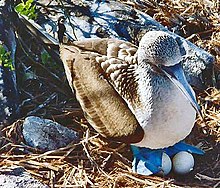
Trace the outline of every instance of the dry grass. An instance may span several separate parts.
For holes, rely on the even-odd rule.
[[[60,149],[43,153],[36,149],[25,145],[21,132],[23,120],[19,120],[3,130],[3,136],[1,137],[0,162],[0,167],[22,166],[35,177],[52,187],[153,187],[216,187],[220,187],[220,163],[219,156],[220,150],[219,146],[220,138],[220,91],[217,87],[220,83],[215,82],[220,74],[220,30],[219,1],[215,0],[211,1],[207,0],[200,1],[192,0],[187,1],[181,0],[172,1],[170,0],[163,0],[158,3],[152,0],[147,1],[142,5],[128,1],[123,2],[143,11],[144,10],[158,21],[170,28],[176,29],[180,34],[211,53],[215,56],[216,60],[214,73],[213,86],[203,91],[197,91],[199,102],[202,107],[205,123],[201,119],[197,119],[195,128],[187,139],[189,143],[194,144],[204,149],[206,152],[205,156],[196,158],[196,165],[194,171],[187,176],[181,177],[171,174],[167,178],[153,176],[147,177],[134,174],[131,169],[132,155],[129,146],[121,143],[117,143],[106,140],[102,138],[87,124],[77,103],[73,100],[66,102],[64,95],[57,95],[55,99],[50,102],[45,109],[40,109],[39,114],[49,117],[63,123],[68,127],[73,128],[82,134],[82,139],[80,143],[76,144],[72,144]],[[49,75],[37,74],[43,70],[40,67],[33,66],[38,79],[29,80],[21,85],[24,102],[22,106],[24,116],[37,108],[40,104],[48,99],[55,92],[60,91],[58,86],[54,84],[48,84],[52,80],[47,80]],[[26,99],[31,96],[32,98],[32,103],[25,103]],[[44,81],[47,85],[42,88],[38,84]],[[20,56],[18,60],[23,61],[24,57]],[[42,49],[34,48],[35,52]],[[29,48],[33,51],[33,47]],[[65,105],[61,104],[65,101]]]

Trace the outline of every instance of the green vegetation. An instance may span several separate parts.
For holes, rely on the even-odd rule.
[[[53,62],[51,56],[45,51],[43,52],[42,52],[41,56],[42,64],[46,65],[47,64],[50,62]]]
[[[10,56],[11,52],[7,52],[3,46],[4,45],[0,45],[0,66],[2,66],[8,68],[12,71],[16,69],[14,67],[12,61],[12,60]]]
[[[60,71],[58,70],[62,69],[53,59],[47,51],[43,51],[41,54],[41,60],[42,64],[46,67],[54,70],[55,71]]]
[[[22,2],[15,7],[15,9],[19,14],[27,16],[30,20],[31,19],[35,20],[37,17],[36,9],[36,5],[33,5],[34,0],[28,0],[25,2],[22,0]]]

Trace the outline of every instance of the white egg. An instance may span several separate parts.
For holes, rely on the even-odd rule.
[[[194,164],[194,160],[193,156],[189,153],[185,151],[182,151],[178,153],[174,156],[172,162],[173,160],[173,169],[175,173],[180,174],[186,174],[193,170]]]
[[[162,158],[162,165],[161,170],[163,171],[159,172],[159,175],[165,175],[169,174],[170,170],[171,172],[172,166],[172,162],[169,156],[165,153],[163,153]]]

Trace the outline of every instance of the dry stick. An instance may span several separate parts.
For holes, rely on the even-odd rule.
[[[59,167],[54,166],[47,162],[41,162],[43,163],[36,161],[31,160],[26,162],[34,165],[39,166],[40,166],[44,168],[47,168],[53,171],[57,171],[57,172],[61,171],[61,168]]]
[[[36,63],[34,59],[32,57],[27,51],[28,48],[24,42],[21,38],[17,36],[18,40],[18,42],[22,50],[28,59],[29,59],[32,66],[37,67],[41,69],[45,72],[46,72],[48,77],[52,78],[58,87],[57,88],[59,91],[60,92],[66,95],[67,93],[65,91],[70,89],[62,83],[64,82],[62,81],[61,80],[57,75],[53,73],[48,69],[40,63]]]
[[[144,184],[149,184],[147,185],[151,184],[149,185],[155,185],[155,183],[153,183],[150,181],[146,179],[144,180],[138,178],[128,174],[123,174],[121,175],[129,178],[133,180]],[[146,180],[147,180],[147,181],[146,182]]]
[[[210,181],[220,181],[220,177],[216,178],[214,178],[198,173],[197,172],[196,177],[199,179],[204,179]]]
[[[70,151],[65,152],[67,153],[63,155],[62,158],[62,159],[67,158],[70,153],[74,150],[75,150],[75,147],[73,147],[68,150]]]
[[[70,182],[68,181],[72,181],[72,177],[73,178],[76,171],[77,167],[73,166],[75,167],[70,168],[72,169],[69,168],[66,172],[65,174],[64,172],[63,181],[63,185],[65,188],[65,184],[66,185]],[[75,182],[75,179],[74,180]]]
[[[50,176],[50,187],[53,188],[54,188],[55,184],[55,174],[53,170],[50,170],[50,174],[49,172]]]
[[[220,184],[220,181],[214,185],[213,188],[218,188]]]
[[[170,180],[166,180],[166,181],[161,182],[151,186],[147,186],[147,188],[155,188],[160,186],[161,188],[161,186],[164,187],[165,187],[170,184],[171,181]],[[175,187],[176,187],[176,186],[175,185]],[[179,186],[178,185],[178,187],[179,187]]]
[[[26,57],[28,57],[29,60],[31,60],[32,65],[39,67],[44,70],[44,71],[48,73],[48,75],[54,78],[55,80],[60,82],[60,83],[64,83],[60,81],[60,78],[56,75],[53,73],[48,69],[46,67],[39,63],[36,63],[34,59],[32,57],[26,50],[27,48],[28,50],[28,48],[23,40],[19,37],[17,37],[18,39],[19,44],[23,52],[25,53]]]
[[[19,144],[14,144],[13,141],[8,138],[4,137],[0,137],[3,138],[8,142],[10,142],[4,145],[4,146],[0,148],[0,152],[6,148],[8,147],[12,148],[10,150],[14,149],[15,148],[23,148],[29,150],[30,150],[30,153],[32,153],[31,151],[37,152],[41,151],[40,150],[36,148],[34,148],[25,144],[21,142],[19,146]],[[1,154],[0,156],[1,158]]]
[[[161,177],[155,176],[147,176],[147,180],[155,181],[160,182],[165,180]],[[136,173],[132,172],[128,172],[125,170],[121,170],[123,173],[124,171],[124,173],[129,175],[129,174],[133,176],[138,175]]]
[[[0,159],[24,159],[26,157],[27,159],[25,160],[28,160],[34,158],[40,158],[39,156],[40,155],[35,154],[33,157],[33,153],[31,156],[23,155],[0,155]],[[78,158],[86,160],[87,159],[86,157],[78,156],[66,156],[65,158],[73,160],[74,159],[80,159]],[[63,158],[61,156],[57,156],[53,155],[54,156],[42,156],[41,158],[46,159],[59,159]],[[31,158],[28,158],[29,157]]]
[[[73,34],[75,38],[75,40],[79,40],[78,39],[75,33],[75,28],[71,21],[69,16],[66,11],[65,7],[62,1],[63,0],[58,0],[61,4],[64,10],[64,13],[65,15],[68,19],[70,25],[73,31]]]
[[[84,174],[86,183],[87,186],[87,183],[91,185],[95,185],[93,183],[89,178],[87,174],[87,173]]]
[[[78,188],[82,186],[76,185],[54,185],[54,188]]]
[[[81,142],[84,148],[84,150],[86,154],[86,155],[92,164],[94,164],[96,168],[97,168],[99,172],[101,172],[107,177],[111,179],[111,177],[107,174],[105,174],[107,173],[103,171],[95,161],[90,155],[86,146],[87,142],[88,144],[89,136],[89,131],[88,133],[89,128],[86,133],[87,133],[86,136],[86,138],[82,141]]]
[[[110,155],[114,155],[122,160],[122,162],[126,163],[127,164],[131,164],[131,161],[129,160],[121,154],[118,152],[113,150],[112,152],[112,150],[108,151],[102,150],[104,151],[100,151],[100,153],[106,153]]]
[[[7,144],[3,146],[0,148],[0,152],[7,148],[12,147],[12,143],[7,143]],[[0,156],[1,156],[1,155],[0,154]]]
[[[60,152],[68,149],[73,147],[72,144],[71,146],[67,146],[62,148],[60,148],[56,150],[52,150],[39,155],[34,156],[29,159],[24,160],[24,161],[32,159],[30,160],[33,160],[39,158],[41,158],[51,154]],[[75,144],[74,146],[78,145],[79,144]]]
[[[72,118],[73,116],[75,117],[80,117],[78,118],[83,117],[84,117],[83,112],[80,108],[76,108],[68,109],[64,108],[61,110],[65,113],[51,116],[55,119],[64,118]]]
[[[37,173],[31,170],[25,169],[26,171],[32,175],[37,177],[40,178],[44,178],[44,175]]]
[[[32,152],[31,151],[35,152],[40,152],[41,150],[37,148],[32,147],[27,145],[22,142],[20,144],[16,144],[12,143],[12,147],[19,148],[24,148],[28,150],[31,150],[30,152],[31,152],[32,155]]]
[[[21,164],[24,168],[26,168],[24,167],[38,170],[41,168],[38,166],[34,166],[36,165],[22,163],[19,161],[13,161],[5,159],[4,162],[6,164],[11,166],[14,165],[12,166],[16,165],[21,166]]]
[[[54,153],[58,153],[63,151],[64,152],[65,150],[69,150],[65,153],[67,154],[62,154],[67,156],[64,157],[73,158],[75,157],[68,157],[70,150],[71,152],[77,147],[75,146],[83,144],[81,143],[77,143],[73,145],[69,145],[65,147],[57,149],[58,150],[54,150],[48,151],[42,154],[38,155],[37,154],[33,156],[33,154],[30,158],[22,160],[23,161],[32,160],[45,157],[46,158],[53,158],[53,156],[48,156],[46,155],[50,155]],[[23,147],[27,147],[25,146],[10,144],[10,145],[14,146],[18,147],[16,146]],[[88,138],[88,140],[92,139],[98,136],[96,134],[95,136]],[[0,156],[0,158],[7,158],[6,156],[4,157],[5,156]],[[60,156],[54,156],[54,158],[60,158]],[[10,156],[9,154],[9,158],[13,157],[14,156]],[[22,156],[21,154],[20,156]]]
[[[122,161],[128,164],[132,163],[125,157],[118,152],[119,151],[127,145],[127,144],[124,143],[122,144],[117,148],[112,150],[114,155],[116,155],[120,158],[121,158]]]
[[[108,178],[109,176],[100,168],[99,167],[99,166],[91,156],[89,153],[85,143],[83,142],[82,141],[83,148],[84,146],[84,150],[86,154],[86,155],[92,164],[95,165],[95,166],[98,170],[99,171],[106,175]]]
[[[53,166],[49,163],[44,162],[42,163],[35,161],[31,160],[27,161],[12,161],[5,159],[4,162],[8,164],[12,164],[21,165],[25,167],[26,165],[26,167],[35,169],[39,170],[40,168],[44,168],[48,169],[58,172],[62,171],[61,170],[61,168]]]
[[[13,161],[7,160],[12,157],[9,155],[10,156],[5,155],[7,156],[0,156],[0,158],[4,158],[4,162],[8,164],[14,164],[21,165],[22,163],[22,166],[30,168],[38,169],[39,171],[39,167],[36,167],[36,165],[33,165],[34,163],[38,165],[42,166],[46,168],[48,168],[55,171],[59,171],[58,167],[54,167],[52,166],[48,163],[41,163],[33,161],[33,160],[52,153],[57,152],[57,150],[53,151],[49,151],[43,154],[36,156],[35,156],[28,158],[25,159],[23,157],[22,160],[17,161]],[[15,147],[24,147],[26,146],[17,145],[13,145],[15,144],[10,143],[10,147],[14,146]],[[69,146],[67,147],[58,149],[60,150],[58,151],[61,151],[68,148],[69,147],[71,147]],[[19,158],[18,156],[17,158]]]
[[[29,116],[36,113],[36,112],[45,107],[54,99],[56,99],[54,98],[58,95],[55,93],[53,93],[53,94],[48,97],[50,98],[48,98],[41,104],[36,108],[33,110],[27,113],[27,116]]]

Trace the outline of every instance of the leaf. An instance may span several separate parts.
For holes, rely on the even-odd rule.
[[[41,59],[43,64],[49,63],[48,62],[51,57],[50,56],[47,52],[43,52],[41,55]]]
[[[30,19],[35,19],[37,18],[36,9],[36,5],[33,5],[34,0],[29,0],[24,3],[22,0],[22,3],[18,4],[15,8],[15,9],[19,14],[27,16]]]
[[[25,4],[21,3],[19,4],[15,7],[16,12],[17,11],[18,12],[22,12],[24,9],[24,5]]]
[[[4,49],[3,45],[0,45],[0,53],[1,55],[5,53],[5,49]]]
[[[9,68],[9,70],[14,71],[12,70],[16,70],[15,69],[13,65],[13,62],[10,56],[11,54],[10,50],[9,52],[6,51],[3,45],[0,45],[0,65],[4,67]]]

